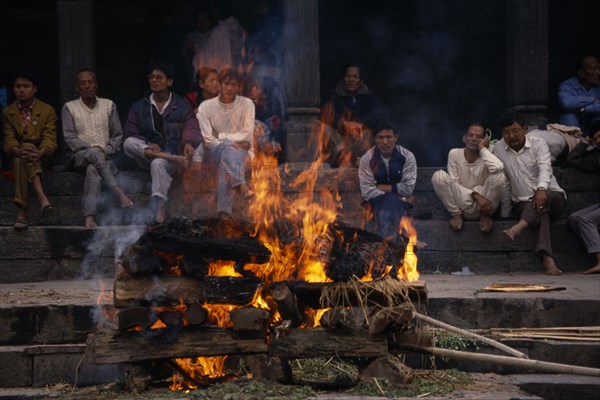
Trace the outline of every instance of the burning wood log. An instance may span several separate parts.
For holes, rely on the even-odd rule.
[[[149,327],[156,322],[157,317],[156,313],[152,312],[148,307],[131,307],[120,310],[117,314],[117,326],[119,330],[128,330],[135,327],[139,327],[143,330]]]
[[[266,310],[260,309],[253,307],[246,307],[240,309],[234,310],[230,312],[230,319],[233,325],[233,329],[236,331],[265,331],[269,317],[269,312]]]
[[[224,303],[242,305],[251,302],[257,290],[261,285],[261,281],[255,278],[213,277],[205,277],[201,279],[183,276],[178,277],[172,276],[141,276],[137,277],[117,276],[114,281],[114,306],[122,308],[133,306],[162,305],[178,305],[181,299],[184,303]]]
[[[341,332],[329,332],[320,328],[312,329],[292,329],[285,331],[280,330],[270,336],[269,355],[277,357],[294,358],[337,357],[380,357],[388,354],[388,345],[385,335],[376,336],[372,337],[356,335],[351,333]]]
[[[189,304],[183,314],[183,316],[187,322],[191,325],[199,325],[203,324],[206,319],[207,314],[203,307],[199,304]]]
[[[307,306],[316,309],[332,307],[355,307],[360,305],[384,307],[398,305],[409,300],[414,303],[427,303],[427,290],[424,282],[407,282],[389,277],[370,282],[357,281],[333,283],[311,283],[303,281],[285,282],[298,301],[299,307]],[[338,297],[337,299],[333,298],[329,301],[324,301],[329,297]],[[338,292],[338,296],[333,296],[334,292]]]
[[[379,277],[383,275],[388,266],[392,266],[391,276],[396,276],[396,267],[400,265],[405,251],[405,245],[400,239],[393,241],[385,241],[380,235],[348,226],[339,220],[329,226],[327,238],[331,241],[330,252],[325,261],[325,271],[327,276],[334,281],[346,282],[357,277],[361,278],[370,272],[373,277]]]
[[[282,283],[277,283],[272,285],[272,294],[271,296],[277,305],[277,308],[283,320],[289,320],[291,324],[291,327],[297,327],[301,325],[304,319],[304,314],[298,309],[296,298],[287,285]]]
[[[102,331],[89,335],[87,344],[91,352],[94,362],[100,364],[127,363],[145,360],[157,359],[188,358],[200,356],[211,356],[235,354],[267,354],[268,346],[264,338],[241,339],[234,336],[233,331],[226,329],[214,329],[192,328],[179,332],[171,341],[159,340],[148,340],[144,333],[136,332]]]
[[[154,273],[166,270],[168,267],[161,258],[153,253],[151,248],[143,244],[136,243],[127,247],[120,258],[119,263],[128,274],[133,275],[143,273]]]
[[[142,241],[151,248],[166,252],[183,254],[197,260],[204,258],[223,260],[241,261],[248,263],[262,264],[268,261],[271,255],[268,249],[256,239],[248,236],[252,226],[236,221],[226,221],[213,219],[207,220],[197,219],[193,220],[182,217],[175,217],[148,231]]]

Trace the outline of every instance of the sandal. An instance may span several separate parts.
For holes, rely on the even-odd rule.
[[[14,225],[14,228],[18,230],[22,230],[28,228],[29,225],[28,224],[25,218],[17,218],[17,219]]]

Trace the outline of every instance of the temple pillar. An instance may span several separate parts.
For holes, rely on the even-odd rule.
[[[286,143],[286,158],[288,162],[310,161],[314,159],[314,149],[310,148],[310,134],[318,121],[320,101],[320,77],[318,11],[318,0],[283,0],[283,7],[284,16],[283,39],[285,45],[284,66],[287,102]]]
[[[510,111],[516,111],[522,113],[529,125],[539,125],[547,123],[548,85],[548,44],[549,40],[548,23],[548,0],[507,0],[507,98]]]
[[[75,73],[82,68],[95,69],[95,21],[94,17],[95,1],[91,0],[81,0],[77,1],[59,0],[57,4],[57,14],[59,57],[60,85],[60,100],[62,104],[75,98],[74,79]]]

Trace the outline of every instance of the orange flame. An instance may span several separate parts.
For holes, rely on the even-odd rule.
[[[417,244],[417,232],[412,223],[412,218],[408,217],[403,217],[400,222],[400,229],[399,233],[409,238],[406,248],[404,256],[403,264],[398,273],[399,278],[411,282],[419,280],[419,274],[417,270],[417,257],[414,252],[414,248]]]
[[[196,382],[202,382],[211,379],[215,379],[224,376],[224,363],[228,356],[218,356],[214,357],[180,358],[172,360],[175,364]],[[171,390],[188,390],[198,389],[198,387],[195,383],[185,379],[178,371],[173,377],[173,381],[170,387]]]

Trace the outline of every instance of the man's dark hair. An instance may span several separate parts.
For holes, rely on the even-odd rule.
[[[509,126],[515,123],[518,123],[521,127],[525,127],[525,120],[522,114],[514,112],[515,113],[509,113],[502,115],[499,121],[499,128],[501,129],[507,126]]]
[[[230,68],[225,68],[220,71],[218,75],[219,79],[219,83],[223,83],[227,81],[233,80],[237,82],[239,82],[239,77],[238,73],[234,70]]]
[[[149,64],[147,71],[148,74],[152,73],[153,70],[160,70],[166,75],[167,79],[174,79],[176,73],[175,68],[172,63],[164,61],[152,60]]]
[[[359,69],[359,72],[360,78],[364,80],[365,72],[366,72],[364,66],[362,66],[360,62],[354,61],[350,61],[343,65],[341,71],[341,77],[344,78],[346,74],[346,71],[351,67],[355,67]]]
[[[27,80],[31,82],[32,82],[33,86],[38,86],[38,80],[36,75],[31,71],[22,70],[14,74],[13,79],[13,84],[19,78]]]
[[[577,70],[584,69],[586,68],[586,60],[590,58],[600,59],[595,55],[593,54],[585,54],[578,59]]]
[[[389,120],[385,119],[380,119],[371,123],[368,127],[373,130],[373,135],[375,136],[380,132],[386,130],[390,130],[394,131],[394,134],[396,134],[394,127],[394,126]]]

